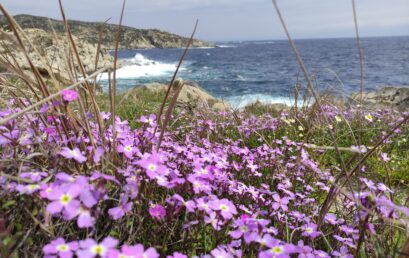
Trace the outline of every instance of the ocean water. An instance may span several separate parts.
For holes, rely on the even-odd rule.
[[[197,82],[212,95],[230,102],[234,107],[242,107],[247,104],[258,100],[265,103],[284,103],[291,104],[295,82],[301,83],[301,88],[305,88],[306,84],[288,42],[284,40],[270,41],[217,42],[217,48],[196,48],[190,50],[178,75],[180,78]],[[313,77],[316,89],[322,92],[328,90],[340,96],[346,96],[360,89],[359,55],[356,46],[355,39],[321,39],[297,40],[296,43],[310,73]],[[362,38],[362,44],[364,53],[365,71],[365,90],[374,90],[386,85],[409,85],[409,37],[385,37],[381,38]],[[127,50],[119,52],[119,58],[126,62],[125,66],[117,71],[117,87],[119,91],[150,82],[169,82],[184,49],[151,49],[149,50]],[[106,89],[108,74],[103,74],[98,82]]]

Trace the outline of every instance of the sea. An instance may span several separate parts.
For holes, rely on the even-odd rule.
[[[187,81],[194,81],[211,94],[230,103],[233,107],[241,108],[252,102],[293,104],[295,84],[299,85],[299,91],[303,94],[307,85],[288,41],[284,40],[269,40],[267,41],[239,41],[217,42],[215,48],[191,48],[188,53],[179,72],[177,77]],[[313,79],[315,89],[321,93],[326,92],[339,96],[344,97],[360,90],[360,60],[355,38],[341,38],[339,39],[311,39],[295,40],[309,73]],[[360,39],[364,55],[364,91],[371,91],[386,86],[398,86],[409,85],[409,37],[376,37]],[[169,49],[125,50],[119,51],[119,58],[124,64],[117,72],[117,90],[121,91],[148,83],[157,82],[168,83],[172,77],[184,49]],[[99,78],[99,83],[106,91],[108,88],[108,74],[102,74]]]

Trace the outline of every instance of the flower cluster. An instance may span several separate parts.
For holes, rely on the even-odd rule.
[[[252,116],[223,113],[191,121],[181,118],[184,124],[164,134],[163,140],[157,150],[160,131],[154,115],[140,118],[141,127],[133,130],[127,122],[115,117],[115,128],[108,122],[110,114],[102,112],[101,116],[106,123],[103,129],[91,120],[87,129],[44,109],[45,120],[31,113],[0,127],[1,160],[18,161],[3,166],[5,174],[0,177],[1,194],[6,199],[20,194],[37,211],[34,215],[41,225],[61,234],[43,246],[42,251],[46,257],[159,257],[159,253],[168,257],[247,257],[251,256],[266,257],[352,257],[364,241],[367,249],[373,246],[375,240],[370,237],[384,230],[392,221],[408,226],[409,209],[394,202],[391,187],[367,178],[364,168],[354,179],[349,188],[333,186],[343,181],[339,179],[340,166],[325,166],[319,162],[324,152],[302,141],[291,140],[289,130],[294,129],[294,138],[299,140],[300,133],[311,129],[300,113],[296,117],[284,112],[279,118],[270,115]],[[392,124],[390,113],[360,113],[356,110],[342,111],[325,105],[319,113],[337,126],[349,121],[357,114],[371,125],[382,118]],[[352,155],[360,155],[367,151],[367,147],[354,145]],[[64,92],[63,99],[68,103],[78,97],[72,92]],[[10,108],[0,112],[0,119],[16,111],[17,108]],[[389,155],[383,152],[379,154],[384,165],[390,161]],[[335,195],[331,203],[326,200],[326,196]]]

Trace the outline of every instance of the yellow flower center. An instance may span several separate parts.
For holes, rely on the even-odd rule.
[[[165,182],[165,178],[164,178],[161,176],[157,176],[156,178],[158,183],[164,183]]]
[[[229,209],[230,208],[226,205],[222,204],[220,205],[220,209],[224,211],[228,211]]]
[[[58,251],[63,252],[69,251],[69,246],[66,244],[60,244],[62,245],[58,245],[56,248]]]
[[[46,189],[45,192],[49,194],[52,192],[52,188],[50,187]]]
[[[151,171],[155,171],[156,169],[156,165],[152,164],[151,163],[148,167],[149,170]]]
[[[32,185],[28,185],[27,189],[28,188],[30,190],[34,190],[39,188],[39,185],[38,184],[34,184]]]
[[[132,149],[132,147],[128,145],[127,147],[126,145],[125,149],[124,147],[125,151],[130,152]]]
[[[75,156],[78,154],[73,150],[69,150],[69,152],[71,155]]]
[[[101,245],[97,245],[93,247],[92,248],[92,253],[99,255],[101,255],[105,253],[105,247]]]
[[[65,194],[61,196],[60,200],[61,204],[66,205],[70,202],[72,198],[71,197],[70,195],[66,194]]]
[[[272,247],[274,248],[270,249],[271,253],[276,254],[282,254],[284,250],[285,249],[281,246],[275,246],[277,247]]]
[[[245,233],[246,232],[248,232],[248,227],[246,226],[242,226],[241,229],[241,231]]]
[[[310,227],[308,227],[304,230],[308,233],[313,233],[314,230]]]
[[[366,115],[365,117],[368,121],[372,121],[373,120],[373,116],[370,114]]]
[[[339,118],[338,114],[336,117],[335,115],[335,119],[337,122],[341,122],[342,120],[340,116]]]

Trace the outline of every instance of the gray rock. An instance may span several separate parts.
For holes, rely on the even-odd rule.
[[[34,65],[44,77],[49,77],[51,72],[57,79],[64,80],[70,80],[70,73],[73,65],[79,72],[79,66],[72,52],[71,46],[66,37],[62,35],[54,35],[53,33],[47,32],[41,29],[25,29],[24,32],[28,39],[23,41],[31,61]],[[18,45],[14,36],[11,32],[7,32],[0,30],[0,40],[2,44],[0,46],[0,63],[7,64],[8,61],[13,60],[24,70],[31,70],[29,62],[20,48],[16,47]],[[97,46],[82,41],[74,36],[80,59],[87,73],[91,73],[95,71],[95,63],[97,50]],[[112,67],[113,59],[109,54],[106,49],[101,49],[97,70],[103,67]],[[74,60],[69,64],[69,60]]]
[[[399,110],[409,110],[409,86],[386,86],[376,91],[363,93],[363,104],[371,106],[380,107],[391,107],[395,108]],[[352,101],[360,101],[360,93],[355,93],[351,95]]]
[[[200,105],[205,105],[215,110],[222,111],[226,111],[230,109],[230,105],[226,102],[216,98],[208,93],[203,89],[195,82],[186,81],[180,93],[178,97],[178,101],[181,105],[189,108],[190,109],[194,109]],[[157,83],[150,83],[152,84],[147,84],[141,87],[145,90],[153,92],[161,91],[164,92],[168,89],[168,85]],[[178,83],[175,83],[172,87],[171,94],[177,91],[177,87]]]

